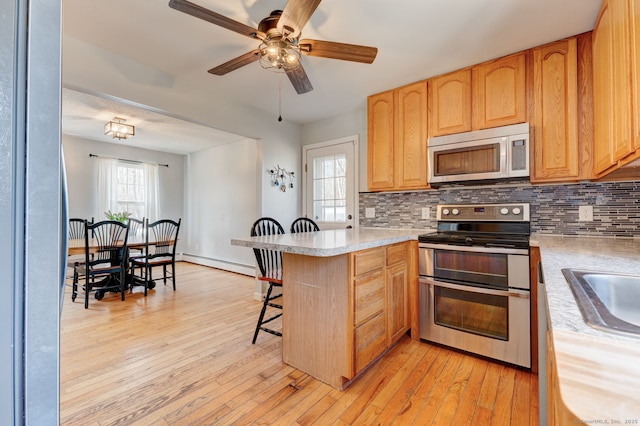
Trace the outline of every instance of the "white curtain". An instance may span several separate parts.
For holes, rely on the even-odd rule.
[[[106,158],[99,158],[98,171],[98,202],[99,214],[96,220],[105,220],[104,212],[108,210],[115,212],[119,211],[118,202],[117,186],[118,180],[117,174],[118,168],[118,160]],[[142,166],[145,191],[145,216],[152,222],[159,219],[160,215],[158,198],[159,190],[158,165],[143,163]]]
[[[143,171],[145,182],[146,195],[145,206],[146,210],[145,215],[149,220],[150,223],[159,219],[160,215],[158,198],[159,190],[159,185],[158,172],[159,166],[156,164],[151,164],[143,163]]]
[[[99,211],[95,221],[106,220],[105,213],[108,209],[115,213],[117,210],[117,166],[118,162],[116,159],[102,158],[98,158],[98,207]]]

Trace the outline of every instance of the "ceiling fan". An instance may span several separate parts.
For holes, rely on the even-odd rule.
[[[260,22],[257,29],[236,21],[186,0],[169,0],[169,7],[254,39],[260,40],[262,44],[257,48],[207,71],[215,75],[224,75],[250,63],[259,61],[263,68],[285,72],[298,94],[307,93],[313,89],[300,60],[301,55],[314,56],[366,63],[372,63],[377,55],[377,48],[365,46],[309,39],[300,40],[301,30],[315,11],[321,0],[289,0],[282,11],[276,10]]]

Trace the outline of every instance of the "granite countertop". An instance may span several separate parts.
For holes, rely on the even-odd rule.
[[[254,237],[238,238],[230,240],[232,245],[275,250],[290,253],[322,257],[333,256],[385,245],[412,240],[417,240],[418,236],[425,232],[418,230],[404,230],[373,228],[360,228],[358,229],[342,229],[313,232]]]
[[[595,329],[584,322],[583,317],[561,270],[567,268],[640,275],[640,239],[624,239],[589,237],[532,235],[531,246],[540,246],[550,326],[558,375],[559,393],[565,407],[579,419],[587,423],[597,422],[629,424],[640,424],[640,398],[637,393],[640,386],[640,336],[636,338]]]

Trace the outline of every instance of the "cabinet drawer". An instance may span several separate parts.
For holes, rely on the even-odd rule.
[[[384,313],[380,313],[366,322],[355,330],[355,350],[356,348],[355,360],[356,374],[364,368],[386,349],[386,326]]]
[[[359,325],[371,317],[383,311],[385,303],[385,275],[381,269],[356,280],[355,285],[355,326]]]
[[[395,264],[401,262],[406,261],[407,253],[407,243],[398,243],[400,244],[395,244],[387,247],[387,266]]]
[[[354,253],[354,275],[360,275],[373,270],[384,267],[385,257],[385,249],[383,246],[378,248],[372,249]]]

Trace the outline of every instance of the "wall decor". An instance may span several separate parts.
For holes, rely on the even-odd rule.
[[[267,171],[271,176],[271,183],[273,187],[279,188],[282,192],[286,192],[287,188],[288,187],[292,189],[294,188],[293,180],[295,177],[295,172],[291,171],[287,171],[285,168],[281,168],[278,164],[277,166]]]

